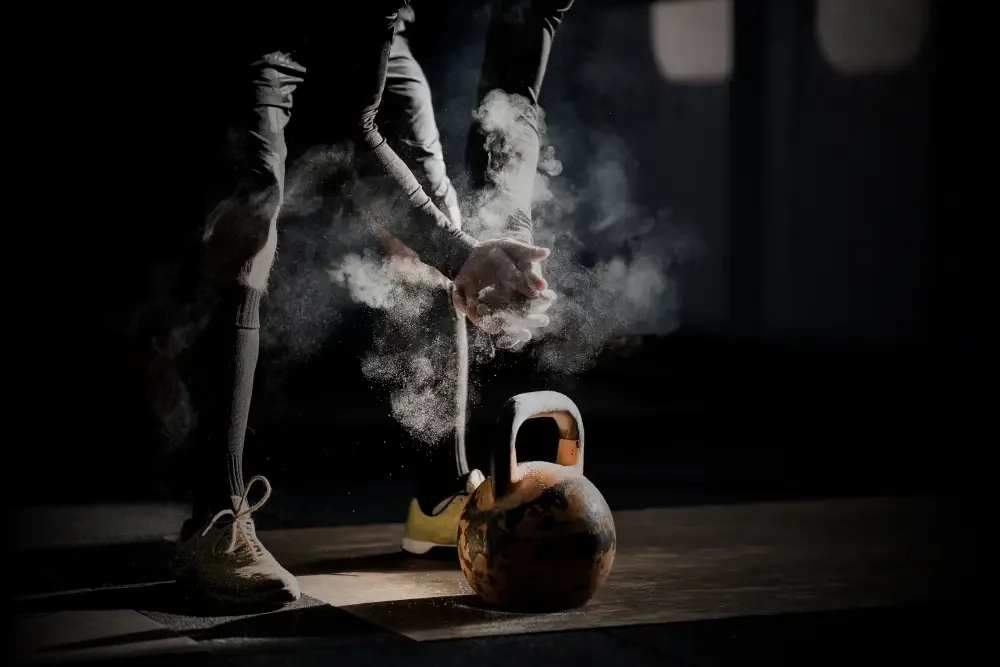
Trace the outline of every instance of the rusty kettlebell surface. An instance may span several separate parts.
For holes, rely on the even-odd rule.
[[[508,400],[501,415],[492,454],[491,475],[471,496],[459,522],[458,551],[461,568],[474,591],[483,601],[498,608],[513,610],[558,610],[582,606],[604,584],[611,570],[616,552],[616,534],[612,513],[598,489],[583,475],[584,434],[582,420],[575,404],[566,395],[546,391],[521,394]],[[542,417],[552,417],[559,427],[560,437],[557,462],[517,462],[515,444],[518,431],[525,420]]]

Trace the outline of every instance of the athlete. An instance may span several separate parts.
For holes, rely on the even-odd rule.
[[[183,525],[177,546],[179,577],[218,601],[247,603],[293,601],[301,595],[295,577],[282,567],[258,539],[251,515],[270,498],[270,484],[260,475],[246,481],[242,469],[243,447],[259,345],[259,308],[277,248],[277,222],[283,201],[286,150],[283,132],[291,117],[293,94],[301,84],[337,86],[336,105],[322,114],[357,147],[356,171],[366,179],[379,179],[394,194],[402,214],[373,216],[366,222],[380,238],[414,253],[421,263],[440,273],[444,302],[474,325],[497,337],[499,346],[516,347],[530,339],[532,330],[548,323],[543,311],[553,298],[539,269],[549,250],[531,244],[531,188],[538,159],[537,104],[553,36],[572,0],[496,0],[491,17],[479,94],[481,101],[497,91],[528,100],[515,131],[506,136],[518,160],[507,169],[490,150],[489,127],[472,128],[468,158],[478,206],[506,220],[500,233],[481,241],[466,233],[438,207],[380,133],[375,122],[384,94],[392,44],[397,31],[400,1],[369,0],[333,10],[351,40],[330,40],[326,21],[310,15],[264,27],[257,25],[220,51],[229,75],[219,82],[229,108],[229,192],[208,215],[204,232],[203,275],[216,295],[213,317],[202,343],[211,368],[211,386],[197,434],[200,460],[192,517]],[[457,421],[447,471],[437,476],[452,483],[438,504],[419,498],[413,501],[404,546],[417,553],[435,545],[453,547],[458,515],[482,474],[466,469],[461,423]],[[453,401],[464,402],[464,367],[455,385]],[[456,354],[464,354],[464,324],[456,329]],[[264,497],[252,503],[248,492],[260,483]]]

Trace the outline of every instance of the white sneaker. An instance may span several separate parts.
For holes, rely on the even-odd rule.
[[[232,496],[233,510],[222,510],[186,537],[188,530],[183,530],[177,545],[177,572],[179,580],[193,584],[210,598],[227,603],[244,603],[248,604],[290,602],[300,598],[300,589],[294,576],[280,565],[269,551],[262,545],[257,536],[251,514],[262,507],[271,496],[271,486],[264,477],[256,476],[250,480],[241,496]],[[263,483],[266,489],[264,497],[252,506],[248,505],[247,497],[250,490],[257,481]]]

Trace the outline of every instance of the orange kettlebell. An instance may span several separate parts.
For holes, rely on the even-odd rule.
[[[604,584],[612,567],[616,551],[616,533],[612,513],[598,489],[583,475],[584,429],[578,407],[567,397],[554,391],[519,394],[506,402],[498,423],[497,439],[492,451],[491,476],[471,495],[459,522],[458,551],[461,568],[474,592],[486,603],[507,610],[559,610],[582,606]],[[515,445],[519,429],[526,420],[543,417],[553,418],[558,425],[560,438],[556,462],[518,462]]]

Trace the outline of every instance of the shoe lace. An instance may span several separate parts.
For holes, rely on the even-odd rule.
[[[272,489],[267,479],[261,476],[255,476],[249,480],[240,498],[235,510],[228,509],[218,512],[207,524],[202,533],[202,538],[212,530],[220,520],[228,519],[230,528],[228,545],[222,550],[222,554],[232,554],[236,552],[241,543],[247,547],[249,553],[254,560],[259,560],[265,553],[265,549],[257,538],[251,515],[265,504],[271,495]],[[252,505],[247,505],[247,499],[252,486],[259,481],[265,486],[265,494],[261,499]],[[218,548],[225,536],[221,536],[213,551],[219,553]]]

